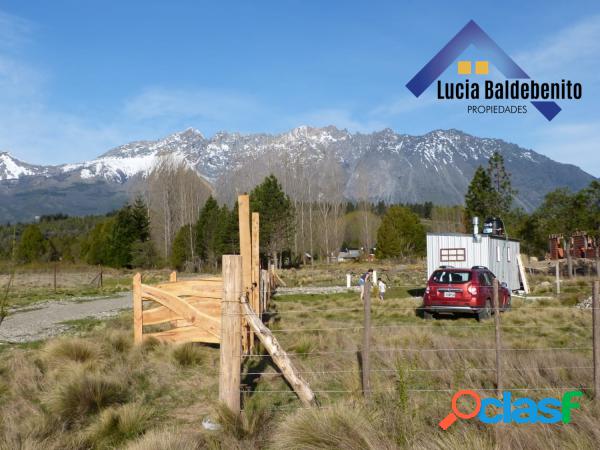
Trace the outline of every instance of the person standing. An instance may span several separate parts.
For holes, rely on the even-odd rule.
[[[369,269],[368,271],[361,275],[359,279],[360,293],[360,299],[363,300],[364,298],[364,292],[366,280],[371,276],[372,276],[373,270],[374,269]]]
[[[378,282],[378,284],[379,298],[381,302],[384,302],[384,298],[387,287],[386,283],[382,280],[384,279],[380,279]]]

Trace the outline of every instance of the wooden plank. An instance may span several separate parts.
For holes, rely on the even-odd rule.
[[[161,341],[174,343],[179,342],[193,342],[212,343],[216,344],[220,343],[220,338],[215,336],[212,334],[195,326],[187,326],[165,331],[145,334],[143,339],[155,338]]]
[[[225,282],[221,322],[221,335],[219,389],[219,399],[236,415],[240,414],[241,361],[241,331],[240,298],[242,291],[242,257],[238,255],[224,255],[222,259],[223,274]]]
[[[155,325],[172,321],[186,320],[183,318],[164,306],[160,306],[149,309],[143,311],[143,326],[151,325]],[[197,308],[204,313],[209,315],[215,318],[215,320],[220,320],[221,314],[221,304],[199,303],[193,303],[192,301],[191,305]]]
[[[134,333],[134,343],[139,344],[142,342],[143,330],[142,297],[141,273],[136,273],[133,278],[133,287],[132,291],[133,305]]]
[[[249,196],[245,194],[238,196],[238,207],[240,250],[240,254],[242,258],[242,289],[247,292],[250,292],[252,280],[251,269],[251,244],[250,215]],[[249,335],[249,329],[248,324],[244,324],[245,331],[242,336],[243,342],[243,349],[246,353],[251,347],[251,339]]]
[[[174,284],[174,286],[165,288],[166,287],[156,287],[162,291],[178,297],[194,297],[212,299],[216,300],[222,298],[222,288],[214,289],[199,289],[183,287],[179,287]]]
[[[182,319],[182,318],[169,309],[163,306],[158,307],[149,309],[143,311],[143,325],[154,325]]]
[[[518,268],[521,280],[523,284],[523,288],[525,293],[528,294],[530,291],[528,282],[525,269],[523,262],[522,255],[519,253],[517,257]]]
[[[258,313],[259,317],[262,317],[262,310],[259,293],[260,287],[260,244],[259,230],[260,224],[259,213],[253,211],[252,216],[252,226],[251,259],[252,287],[251,304],[253,309]]]
[[[270,355],[273,361],[278,367],[301,401],[306,406],[312,406],[316,404],[315,395],[308,384],[297,372],[286,352],[283,350],[275,337],[267,327],[261,321],[246,301],[242,301],[241,306],[246,319]]]
[[[220,332],[220,321],[214,317],[201,311],[195,307],[188,304],[184,301],[173,295],[151,286],[142,285],[143,297],[157,302],[166,307],[182,318],[218,337]]]

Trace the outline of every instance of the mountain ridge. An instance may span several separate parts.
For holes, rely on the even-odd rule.
[[[44,189],[57,196],[66,189],[65,197],[72,195],[72,186],[76,184],[94,184],[115,195],[114,207],[118,207],[133,180],[143,178],[164,156],[185,164],[211,183],[219,194],[223,191],[222,200],[231,201],[235,193],[250,189],[272,171],[281,175],[283,183],[292,195],[302,196],[302,183],[297,179],[302,171],[307,180],[312,176],[315,190],[333,195],[336,188],[345,199],[393,202],[416,202],[431,201],[442,204],[461,204],[474,170],[480,165],[487,166],[487,160],[494,151],[501,153],[518,191],[515,204],[529,211],[541,203],[544,193],[562,185],[577,191],[595,178],[574,165],[559,163],[537,152],[500,139],[478,137],[456,129],[437,129],[418,136],[398,133],[389,128],[369,133],[354,133],[332,126],[316,128],[303,125],[278,134],[242,134],[235,132],[220,131],[208,138],[195,128],[188,128],[157,140],[139,140],[112,148],[90,161],[52,166],[46,166],[24,163],[6,152],[0,153],[0,198],[11,199]],[[21,220],[39,212],[14,206],[0,208],[0,220]],[[78,203],[67,199],[67,211],[51,211],[71,213]],[[61,201],[55,201],[52,208],[61,208]],[[40,207],[41,214],[49,213],[48,208]]]

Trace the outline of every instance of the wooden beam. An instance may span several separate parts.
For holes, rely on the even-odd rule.
[[[250,218],[250,213],[249,196],[245,194],[238,196],[239,235],[240,243],[240,254],[242,258],[242,287],[244,292],[250,292],[252,283],[251,258],[251,241]],[[242,337],[243,341],[243,349],[246,353],[251,347],[252,338],[250,336],[248,324],[244,324],[244,332]]]
[[[252,256],[251,254],[252,288],[251,303],[253,310],[257,312],[260,317],[262,317],[262,309],[260,301],[260,247],[259,228],[260,224],[259,217],[259,213],[253,211],[252,216],[252,238],[251,247]]]
[[[266,327],[249,305],[246,299],[243,299],[241,305],[243,314],[255,333],[270,355],[273,361],[277,365],[288,382],[292,387],[302,403],[306,406],[312,406],[316,404],[316,399],[314,394],[307,382],[298,374],[287,354],[281,347],[277,340],[270,330]]]
[[[166,342],[178,343],[181,342],[195,342],[219,344],[220,342],[220,338],[202,329],[195,326],[184,326],[165,331],[153,333],[148,333],[144,335],[144,340],[151,338],[155,338],[161,341]]]
[[[133,287],[132,291],[133,307],[134,331],[134,343],[139,345],[142,341],[143,329],[143,313],[142,304],[141,273],[136,273],[133,278]]]
[[[525,294],[528,294],[530,291],[528,282],[525,269],[523,262],[522,256],[519,252],[517,259],[518,267],[521,280],[523,284],[523,287]]]
[[[237,416],[240,412],[241,360],[241,330],[240,299],[242,291],[242,257],[237,255],[223,255],[222,264],[224,279],[224,292],[221,321],[222,322],[221,333],[219,389],[219,399]]]

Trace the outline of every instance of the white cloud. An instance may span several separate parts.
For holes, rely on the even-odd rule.
[[[172,89],[155,87],[146,89],[126,102],[124,112],[133,118],[142,120],[149,119],[155,119],[167,117],[172,118],[194,118],[212,121],[226,120],[241,116],[255,114],[262,109],[257,101],[252,97],[233,92],[210,89]]]
[[[516,55],[515,59],[525,70],[530,76],[539,78],[541,77],[554,79],[566,76],[581,77],[581,75],[595,79],[599,78],[598,65],[600,61],[600,15],[594,15],[556,32],[552,32],[550,36],[534,48]]]

